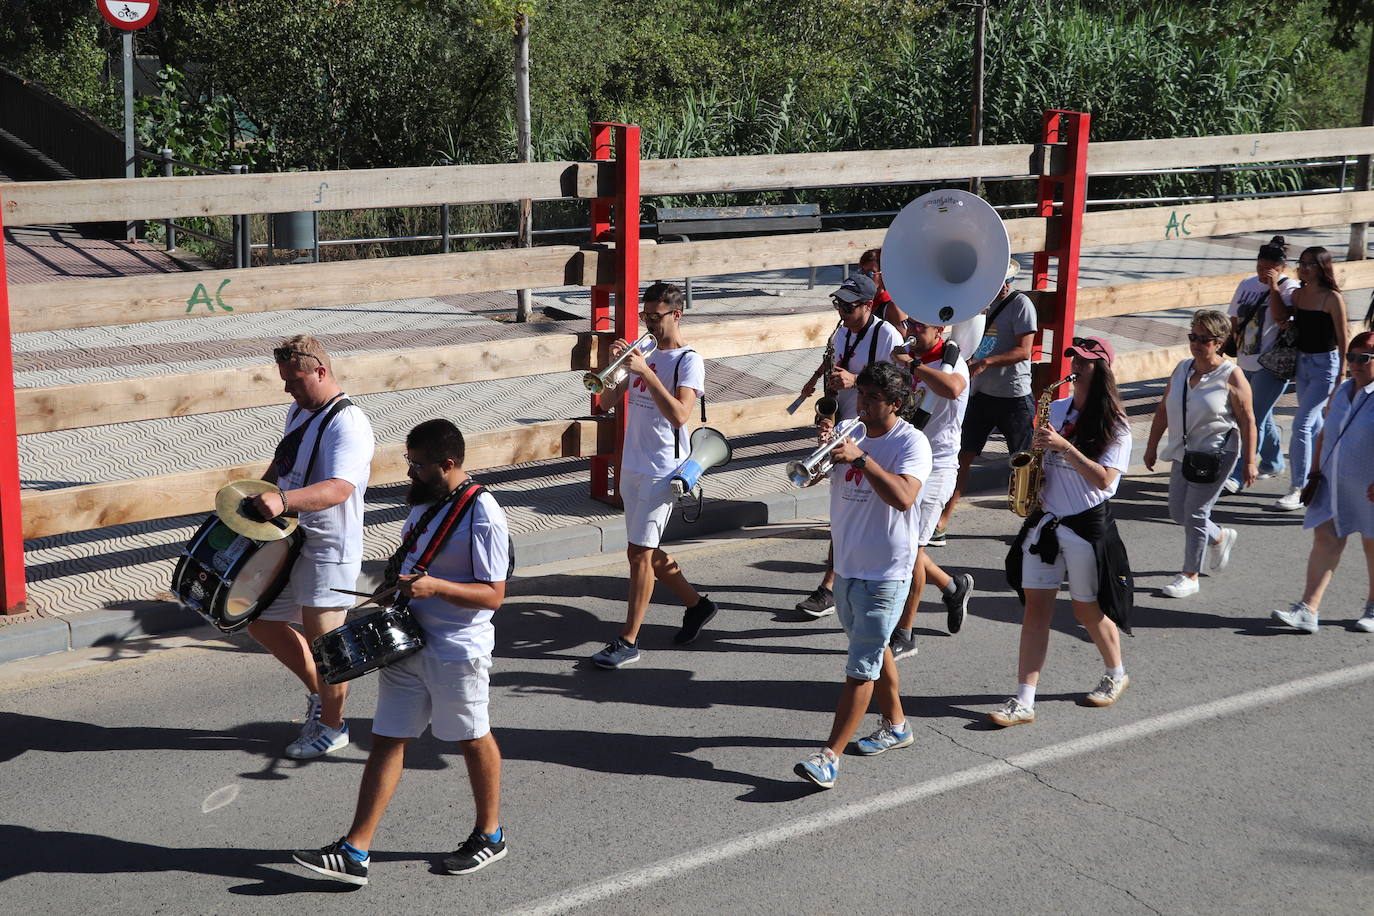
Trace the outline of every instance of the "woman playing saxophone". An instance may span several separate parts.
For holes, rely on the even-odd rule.
[[[1075,338],[1065,354],[1072,357],[1074,377],[1072,396],[1049,403],[1046,421],[1036,428],[1031,447],[1042,456],[1038,507],[1030,512],[1006,559],[1007,581],[1023,600],[1025,609],[1020,639],[1017,692],[989,716],[996,725],[1007,726],[1035,721],[1035,694],[1047,651],[1050,625],[1057,593],[1067,575],[1074,614],[1093,639],[1106,669],[1096,688],[1086,695],[1092,706],[1111,706],[1129,684],[1121,656],[1120,631],[1128,632],[1132,585],[1129,565],[1108,504],[1129,464],[1132,440],[1111,367],[1115,354],[1109,342],[1097,337]]]

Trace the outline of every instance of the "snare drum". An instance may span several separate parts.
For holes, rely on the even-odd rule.
[[[425,644],[422,629],[409,610],[402,606],[386,608],[356,619],[315,639],[311,647],[319,674],[328,684],[337,684],[353,679],[418,652]]]
[[[190,540],[177,565],[172,578],[172,590],[184,605],[197,612],[223,632],[232,633],[246,626],[274,601],[286,584],[304,540],[298,531],[283,540],[261,542],[236,534],[215,516],[211,516]]]

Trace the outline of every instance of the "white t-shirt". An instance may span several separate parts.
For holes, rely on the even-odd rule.
[[[1107,488],[1099,490],[1091,485],[1074,466],[1058,453],[1046,450],[1043,460],[1044,475],[1041,496],[1041,504],[1044,511],[1061,518],[1083,512],[1104,502],[1115,494],[1119,486],[1120,476]],[[1096,462],[1106,468],[1114,468],[1125,474],[1129,468],[1132,440],[1129,425],[1123,422],[1116,436]],[[1055,429],[1062,432],[1069,415],[1072,400],[1071,396],[1053,402],[1050,407],[1049,421]]]
[[[842,326],[836,330],[832,336],[834,347],[836,366],[857,376],[862,369],[868,365],[870,351],[874,356],[874,362],[891,362],[892,351],[902,346],[904,339],[893,325],[874,316],[866,327],[855,333]],[[850,387],[839,391],[836,396],[838,404],[838,421],[857,417],[857,387]],[[848,361],[843,361],[844,354],[852,347],[852,352]],[[877,336],[876,350],[873,345],[875,332]]]
[[[353,493],[340,504],[327,509],[300,513],[300,526],[306,536],[312,555],[326,562],[347,563],[359,560],[362,554],[364,496],[368,484],[375,445],[373,430],[367,417],[356,404],[344,408],[328,423],[321,441],[319,428],[334,405],[332,401],[317,412],[306,411],[294,404],[288,411],[284,431],[286,435],[306,424],[311,424],[306,430],[290,471],[280,476],[275,483],[284,490],[292,490],[333,478],[344,480],[354,485]],[[304,479],[316,441],[320,439],[318,454],[308,482]]]
[[[940,371],[955,374],[966,380],[964,390],[954,399],[939,397],[918,378],[916,387],[917,397],[921,396],[919,392],[926,391],[919,408],[930,412],[931,416],[923,431],[930,444],[934,468],[954,468],[958,466],[958,456],[961,440],[961,431],[969,396],[969,373],[967,364],[961,354],[952,367],[942,362],[935,367]]]
[[[842,577],[880,581],[904,579],[911,576],[917,550],[916,510],[900,511],[884,502],[875,494],[862,471],[847,464],[837,464],[830,473],[831,499],[831,524],[835,572]],[[922,433],[900,418],[892,429],[878,438],[867,438],[861,425],[852,437],[873,462],[889,473],[910,476],[924,483],[932,471],[930,444]]]
[[[1269,299],[1269,289],[1256,275],[1248,277],[1239,284],[1229,305],[1228,314],[1235,318],[1257,310],[1257,314],[1245,326],[1237,346],[1238,354],[1237,361],[1241,368],[1251,373],[1259,369],[1259,356],[1271,349],[1276,341],[1281,325],[1273,320],[1268,311]],[[1286,274],[1279,281],[1280,295],[1285,305],[1292,306],[1292,293],[1300,285]]]
[[[628,408],[622,468],[657,477],[664,477],[672,473],[689,454],[690,421],[675,430],[658,406],[643,379],[632,374],[628,391]],[[677,397],[677,388],[687,387],[695,390],[699,399],[704,396],[704,362],[700,355],[686,347],[672,350],[657,350],[647,358],[649,365],[672,396]],[[674,455],[674,434],[678,440],[678,456]],[[673,386],[675,366],[677,370],[677,386]]]
[[[465,583],[505,581],[509,562],[508,524],[504,512],[489,492],[483,491],[428,566],[428,574],[448,581]],[[445,659],[462,659],[492,655],[494,647],[493,610],[460,607],[438,596],[410,601],[409,608],[426,635],[425,651]],[[438,513],[418,539],[411,552],[402,562],[401,574],[408,574],[427,548],[435,530],[440,526],[448,510]],[[403,528],[403,542],[429,505],[412,507]]]

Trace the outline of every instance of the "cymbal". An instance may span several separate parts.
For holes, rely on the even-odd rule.
[[[298,527],[298,519],[294,517],[280,517],[264,522],[243,514],[243,503],[245,499],[265,493],[281,493],[280,489],[272,483],[258,479],[240,479],[227,484],[216,493],[215,513],[224,524],[237,534],[259,542],[280,540],[290,536]]]

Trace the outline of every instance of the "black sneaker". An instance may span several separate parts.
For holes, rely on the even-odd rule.
[[[832,590],[821,585],[805,599],[796,605],[796,610],[813,618],[819,618],[834,612],[834,598]]]
[[[940,547],[947,546],[947,528],[936,528],[932,534],[926,546],[931,547]]]
[[[368,885],[368,873],[370,858],[359,862],[350,857],[343,849],[344,837],[337,841],[319,850],[301,850],[293,852],[293,859],[299,864],[319,874],[341,882],[357,885]]]
[[[974,584],[974,578],[969,574],[963,573],[953,576],[955,592],[951,594],[942,594],[942,599],[947,609],[947,629],[950,634],[956,634],[960,631],[967,613],[967,609]]]
[[[504,857],[507,852],[507,845],[503,831],[501,841],[493,842],[478,830],[474,830],[462,846],[443,861],[443,867],[448,874],[469,874],[479,870]]]
[[[697,639],[703,628],[717,613],[717,606],[708,598],[703,596],[696,604],[685,610],[681,629],[675,634],[672,641],[674,645],[683,646],[691,643]]]

